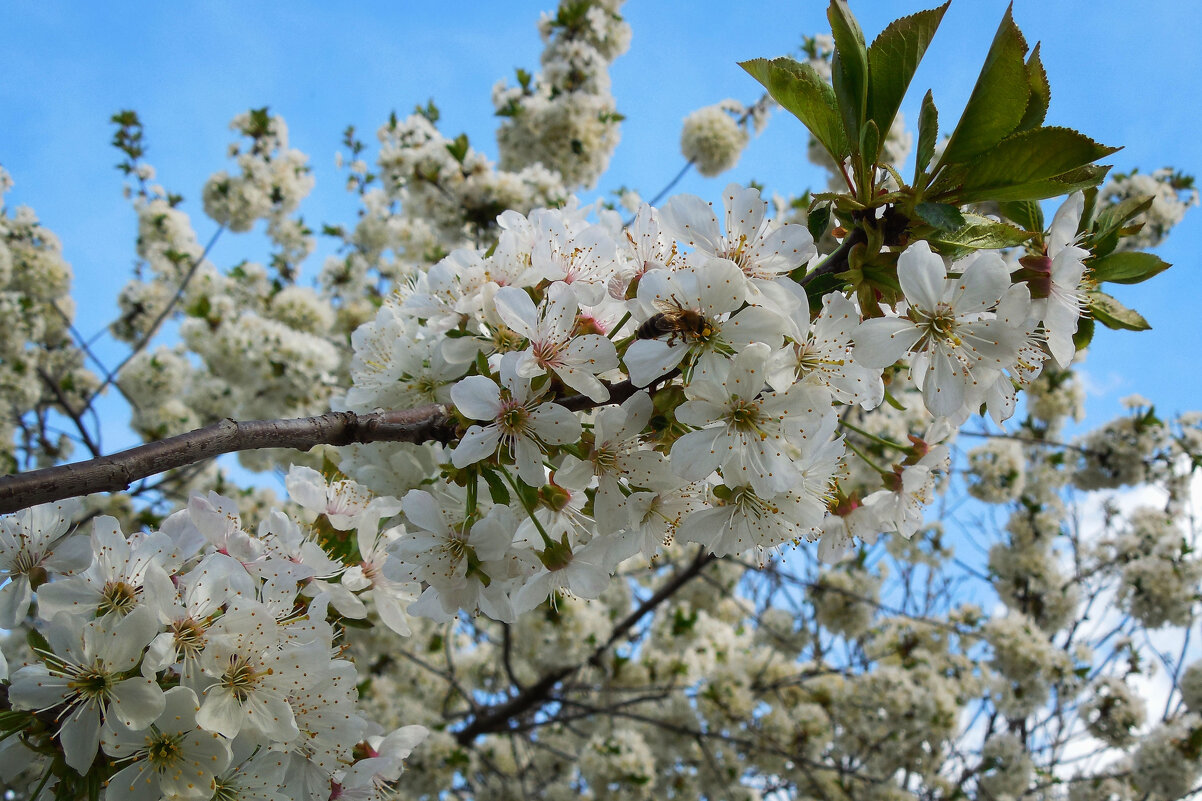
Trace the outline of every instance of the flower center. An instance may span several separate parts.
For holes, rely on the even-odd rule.
[[[197,658],[203,650],[206,642],[205,628],[199,623],[190,617],[183,620],[172,621],[170,625],[176,650],[185,658]]]
[[[126,582],[119,580],[112,580],[107,582],[102,590],[100,603],[97,610],[101,616],[114,613],[120,616],[126,615],[135,608],[137,601],[137,590]]]
[[[503,435],[510,436],[520,435],[525,429],[529,414],[528,410],[522,405],[513,400],[504,400],[501,410],[497,418],[497,423]]]
[[[110,673],[98,661],[95,665],[82,668],[76,675],[74,679],[68,682],[68,687],[84,699],[91,700],[106,700],[113,686],[113,681]]]
[[[177,738],[160,732],[157,737],[149,740],[147,751],[148,759],[160,772],[174,767],[183,757],[183,753]]]
[[[241,655],[234,655],[230,657],[229,665],[219,680],[220,685],[227,690],[241,703],[251,694],[262,677],[273,672],[270,668],[262,671],[256,671],[248,659]]]
[[[761,429],[760,424],[762,420],[761,410],[757,403],[736,397],[732,397],[730,406],[727,413],[727,422],[729,426],[737,431],[745,433],[755,433],[764,439],[769,435]]]

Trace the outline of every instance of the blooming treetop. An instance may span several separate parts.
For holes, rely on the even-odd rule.
[[[151,279],[127,287],[118,332],[141,345],[115,380],[134,405],[138,430],[155,439],[224,414],[364,413],[430,403],[431,436],[390,448],[364,434],[358,444],[287,469],[288,504],[248,510],[221,492],[198,493],[151,530],[126,533],[117,517],[101,515],[74,532],[75,503],[37,506],[0,520],[0,626],[28,626],[32,651],[8,671],[5,736],[41,727],[27,742],[52,754],[47,770],[66,796],[107,781],[110,797],[251,798],[268,786],[295,798],[380,797],[395,790],[403,761],[427,732],[419,726],[379,725],[355,703],[362,684],[343,638],[376,620],[400,636],[476,615],[516,627],[533,611],[605,598],[630,560],[669,564],[689,542],[700,546],[686,579],[720,556],[764,566],[795,545],[832,564],[884,533],[910,540],[949,470],[956,428],[983,410],[999,425],[1015,414],[1017,392],[1068,365],[1099,322],[1123,329],[1147,325],[1098,286],[1143,281],[1168,265],[1118,248],[1153,202],[1139,198],[1099,207],[1100,159],[1113,151],[1070,129],[1045,127],[1046,76],[1007,12],[965,112],[937,154],[937,117],[929,93],[919,123],[916,172],[908,184],[894,167],[898,105],[947,5],[896,21],[869,47],[844,2],[831,2],[834,61],[778,59],[742,65],[808,129],[843,186],[813,197],[802,221],[773,217],[759,189],[729,184],[716,206],[689,194],[631,208],[633,219],[567,197],[567,188],[593,182],[605,164],[617,121],[602,67],[625,47],[627,32],[612,3],[565,4],[545,26],[550,45],[546,73],[497,90],[503,170],[495,170],[463,140],[443,141],[427,111],[382,129],[381,190],[356,162],[350,173],[367,207],[343,258],[326,263],[322,294],[289,283],[311,244],[292,212],[311,187],[303,155],[289,148],[284,121],[257,110],[234,121],[252,144],[236,151],[239,174],[219,173],[204,190],[207,213],[235,232],[266,218],[279,253],[272,266],[218,273],[168,199],[144,186],[137,200]],[[1069,667],[1050,656],[1022,677],[1023,637],[1041,647],[1039,619],[1012,616],[980,628],[998,663],[997,709],[1020,715]],[[762,119],[764,105],[719,104],[687,119],[682,148],[704,174],[721,172]],[[861,596],[877,591],[857,578],[829,579],[815,609],[822,626],[855,637],[867,627]],[[182,300],[181,338],[212,375],[203,377],[183,352],[142,348]],[[641,736],[620,730],[599,745],[640,768]],[[1181,612],[1141,591],[1130,607],[1149,621]],[[133,121],[123,117],[118,140],[144,185]],[[984,452],[977,465],[983,488],[1012,454]],[[188,386],[187,401],[140,398],[138,388]],[[560,152],[568,131],[579,138],[550,170],[532,143]],[[607,787],[606,768],[580,759],[590,787]],[[1064,197],[1047,231],[1037,200]],[[480,713],[456,735],[466,742],[490,719]],[[987,744],[1000,761],[1015,745],[1000,736]],[[635,617],[588,657],[593,667]],[[70,395],[57,403],[83,428]],[[1128,566],[1153,578],[1163,563]],[[84,403],[99,390],[80,379]]]

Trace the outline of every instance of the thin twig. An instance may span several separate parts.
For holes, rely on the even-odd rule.
[[[678,571],[643,603],[615,626],[607,640],[593,651],[589,658],[579,664],[553,670],[512,698],[488,709],[454,736],[460,745],[468,745],[481,734],[511,730],[510,721],[549,699],[555,686],[586,666],[599,666],[608,650],[623,637],[645,616],[674,594],[718,557],[701,550],[688,566]]]
[[[84,406],[90,406],[93,400],[101,394],[108,386],[112,385],[123,368],[139,353],[144,350],[160,327],[176,306],[201,263],[203,263],[225,229],[224,225],[218,227],[198,257],[193,260],[172,297],[153,322],[144,335],[125,358],[112,370],[107,372],[104,380],[96,390],[89,395]]]

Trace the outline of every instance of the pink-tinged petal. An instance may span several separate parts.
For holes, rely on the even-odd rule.
[[[956,284],[951,296],[950,302],[958,317],[984,312],[993,308],[999,301],[1010,284],[1009,274],[1004,261],[997,253],[978,252],[964,268],[960,279]]]
[[[146,728],[158,718],[165,705],[164,693],[155,680],[150,678],[137,677],[121,681],[113,687],[108,715],[130,729],[137,730]]]
[[[893,364],[912,349],[920,339],[922,333],[913,323],[901,318],[886,317],[866,320],[855,331],[853,357],[858,364],[871,369],[882,369]]]
[[[524,289],[507,286],[497,290],[494,300],[497,314],[508,327],[526,339],[533,340],[537,339],[538,319],[538,311],[533,301]]]
[[[579,441],[581,434],[581,424],[576,415],[565,407],[555,403],[547,403],[539,406],[530,413],[529,422],[531,430],[539,439],[548,444],[563,444]]]
[[[94,703],[86,703],[78,706],[63,725],[60,731],[59,736],[67,764],[82,775],[87,773],[96,755],[99,744],[100,720],[98,709]]]
[[[477,425],[472,425],[465,433],[451,455],[452,462],[457,468],[462,468],[492,456],[496,451],[500,438],[500,431],[497,425],[491,425],[484,427]]]
[[[677,195],[670,199],[659,212],[660,221],[663,228],[675,238],[698,250],[713,254],[717,253],[722,239],[717,220],[709,203],[694,195]]]
[[[480,420],[494,420],[500,410],[500,388],[492,379],[482,376],[466,376],[451,388],[452,403],[466,418]]]
[[[925,405],[932,414],[943,417],[952,417],[959,412],[964,402],[966,377],[948,355],[937,351],[932,357],[929,370],[923,378],[923,392]]]
[[[919,308],[930,311],[935,309],[944,298],[946,284],[947,270],[941,257],[931,251],[927,242],[920,240],[907,248],[898,259],[897,275],[902,289],[908,301]]]
[[[678,340],[670,344],[663,339],[637,340],[629,345],[623,357],[630,379],[635,386],[645,387],[657,378],[676,368],[689,350],[688,344]]]
[[[674,442],[670,454],[670,464],[675,474],[689,481],[701,480],[714,471],[726,453],[718,453],[716,449],[717,440],[723,433],[724,429],[719,426],[688,433]]]

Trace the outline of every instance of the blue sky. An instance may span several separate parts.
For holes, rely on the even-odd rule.
[[[441,128],[450,135],[466,131],[474,146],[495,157],[490,87],[517,67],[536,68],[541,47],[534,23],[552,0],[455,5],[372,1],[338,6],[312,1],[184,4],[41,2],[4,5],[0,25],[6,32],[4,80],[0,81],[0,161],[17,183],[7,202],[30,205],[60,237],[76,273],[79,327],[88,335],[102,329],[133,263],[134,216],[122,196],[108,117],[123,107],[139,111],[159,181],[182,196],[202,242],[215,228],[200,212],[199,191],[209,173],[227,166],[228,120],[241,110],[267,105],[288,120],[293,145],[310,155],[318,187],[302,209],[309,224],[349,222],[355,206],[333,164],[343,129],[353,123],[370,143],[392,109],[404,114],[432,96],[442,111]],[[1202,16],[1192,4],[1160,0],[1138,3],[1015,0],[1014,16],[1031,44],[1039,39],[1053,92],[1048,124],[1070,125],[1104,143],[1126,147],[1108,160],[1120,171],[1168,166],[1202,173],[1202,147],[1199,143]],[[625,184],[651,196],[680,169],[679,126],[687,112],[729,97],[752,102],[760,89],[734,62],[795,51],[803,33],[825,32],[825,3],[812,0],[732,4],[634,1],[623,10],[635,30],[632,47],[611,72],[619,109],[628,116],[618,151],[596,191],[603,193]],[[1102,332],[1086,369],[1096,393],[1087,408],[1100,419],[1118,412],[1118,398],[1138,390],[1169,413],[1202,406],[1201,383],[1188,356],[1202,337],[1198,264],[1202,246],[1202,209],[1195,209],[1159,253],[1177,266],[1148,285],[1118,288],[1117,297],[1144,313],[1155,329],[1141,334]],[[912,122],[923,91],[932,87],[945,126],[961,111],[1006,4],[998,0],[955,0],[902,108]],[[805,160],[805,132],[793,118],[778,112],[735,169],[713,180],[690,175],[679,188],[715,200],[727,181],[757,180],[773,191],[798,193],[823,179]],[[924,7],[891,0],[850,3],[870,39],[894,16]],[[225,235],[211,257],[222,267],[264,255],[256,235]],[[101,343],[99,351],[116,364],[124,350],[118,343]],[[118,423],[105,446],[121,445],[119,406]],[[313,260],[301,280],[315,276],[319,261]]]

